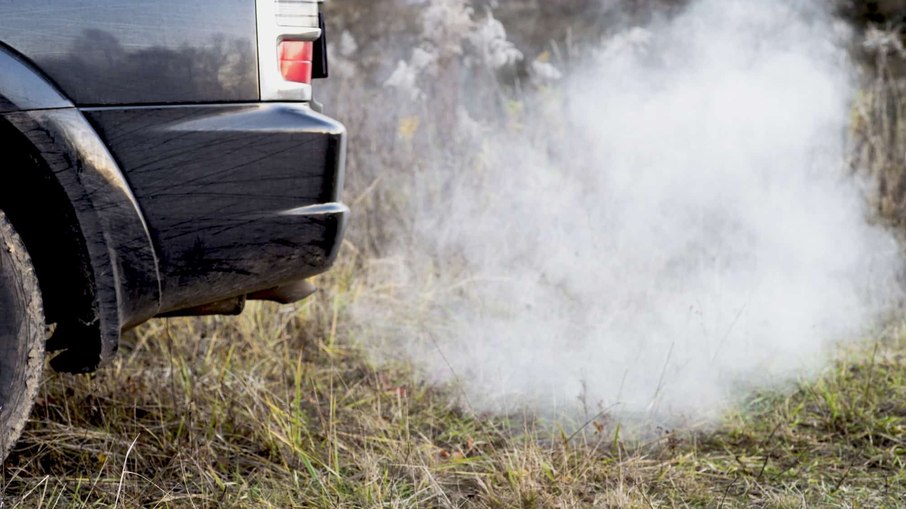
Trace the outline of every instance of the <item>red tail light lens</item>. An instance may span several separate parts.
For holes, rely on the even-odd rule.
[[[285,40],[280,42],[278,47],[279,61],[281,72],[285,80],[298,83],[310,84],[312,80],[312,64],[314,47],[312,42],[306,41],[299,41]]]

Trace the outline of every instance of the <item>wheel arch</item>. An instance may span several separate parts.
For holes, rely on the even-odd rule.
[[[141,211],[122,173],[100,138],[82,114],[35,68],[9,48],[0,45],[0,143],[6,153],[0,162],[0,205],[22,237],[34,261],[50,319],[56,321],[57,327],[47,349],[61,351],[51,362],[55,369],[71,372],[90,372],[111,358],[117,349],[121,332],[156,315],[160,305],[160,285],[157,257]]]
[[[40,285],[47,322],[58,325],[54,335],[48,342],[48,351],[59,351],[85,347],[87,356],[98,356],[101,333],[97,317],[94,270],[77,215],[64,189],[43,164],[33,149],[21,134],[3,119],[0,123],[0,139],[5,146],[4,167],[0,172],[0,207],[14,227],[28,250]],[[76,337],[83,340],[75,344]]]

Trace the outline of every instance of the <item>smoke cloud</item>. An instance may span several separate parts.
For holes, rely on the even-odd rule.
[[[477,90],[479,80],[451,80],[444,72],[444,58],[477,61],[498,78],[519,56],[499,23],[455,0],[426,2],[424,20],[448,42],[455,33],[464,38],[452,44],[432,44],[430,31],[384,83],[387,96],[399,97],[392,106],[402,112],[394,143],[429,161],[394,184],[407,225],[388,237],[386,256],[369,264],[369,290],[351,306],[362,338],[381,359],[408,358],[431,382],[459,384],[473,409],[500,411],[527,409],[547,415],[605,410],[620,417],[662,422],[716,417],[749,389],[772,387],[814,373],[837,342],[858,339],[897,296],[898,247],[889,234],[868,222],[863,192],[846,170],[849,106],[854,93],[854,72],[844,47],[847,34],[820,0],[696,0],[674,17],[619,31],[561,73],[557,61],[539,60],[528,66],[534,83],[497,108],[474,108],[474,102],[500,95],[500,90]],[[426,122],[436,125],[428,141],[418,142]]]

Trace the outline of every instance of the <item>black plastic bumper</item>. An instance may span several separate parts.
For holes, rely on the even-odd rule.
[[[146,220],[159,259],[161,283],[161,313],[193,307],[286,284],[321,273],[332,265],[342,240],[348,209],[340,201],[345,163],[346,137],[344,126],[302,104],[237,104],[233,105],[100,108],[83,110],[119,163]]]

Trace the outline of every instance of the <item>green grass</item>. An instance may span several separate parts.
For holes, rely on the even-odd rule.
[[[25,435],[3,471],[4,507],[79,508],[104,507],[486,507],[490,508],[655,507],[906,507],[906,332],[895,329],[846,352],[815,381],[805,381],[783,393],[752,394],[715,429],[663,431],[647,441],[630,439],[610,421],[592,422],[582,430],[537,425],[529,416],[476,415],[451,403],[459,399],[455,389],[421,384],[406,365],[373,366],[358,348],[343,323],[345,305],[359,293],[352,264],[340,267],[321,283],[327,290],[296,308],[253,305],[243,317],[156,321],[129,335],[116,362],[93,376],[48,375]]]

